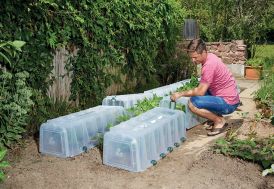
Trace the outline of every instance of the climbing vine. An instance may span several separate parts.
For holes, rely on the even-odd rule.
[[[105,91],[106,87],[110,85],[115,77],[106,71],[112,67],[121,67],[123,72],[138,80],[149,77],[151,73],[156,73],[157,62],[155,61],[159,48],[160,43],[167,41],[173,41],[179,35],[172,29],[178,29],[182,24],[185,11],[176,0],[154,0],[150,1],[142,0],[135,1],[123,0],[106,1],[102,0],[87,0],[83,1],[61,0],[12,1],[2,0],[0,7],[1,16],[0,21],[1,38],[5,40],[19,40],[26,41],[25,51],[14,69],[28,71],[30,75],[28,82],[30,86],[36,89],[40,89],[43,94],[45,94],[51,81],[48,77],[52,69],[52,58],[57,47],[64,47],[71,52],[77,49],[78,53],[74,60],[72,60],[68,66],[73,72],[72,94],[71,98],[74,99],[78,98],[81,106],[88,106],[97,102],[101,99]]]

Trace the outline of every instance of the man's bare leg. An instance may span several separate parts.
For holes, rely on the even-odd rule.
[[[214,128],[222,128],[225,124],[225,120],[224,118],[213,113],[205,109],[200,109],[194,106],[191,102],[190,100],[188,105],[191,111],[196,114],[200,116],[208,119],[214,122]]]

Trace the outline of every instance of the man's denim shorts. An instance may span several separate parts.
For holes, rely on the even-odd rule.
[[[238,103],[234,105],[227,104],[223,98],[222,97],[212,96],[207,94],[204,96],[194,96],[190,98],[190,100],[194,106],[200,109],[205,109],[209,111],[218,115],[224,115],[229,114],[235,111],[239,104],[240,103]]]

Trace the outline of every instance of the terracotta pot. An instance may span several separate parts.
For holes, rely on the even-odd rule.
[[[256,80],[260,79],[262,71],[262,67],[255,67],[249,66],[245,66],[245,78],[248,79],[252,80]]]

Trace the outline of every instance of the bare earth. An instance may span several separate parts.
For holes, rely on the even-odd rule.
[[[103,165],[100,151],[96,148],[73,158],[64,159],[41,155],[38,151],[37,142],[33,139],[26,140],[24,147],[13,151],[8,157],[12,165],[7,171],[7,178],[5,182],[0,184],[0,188],[10,189],[71,189],[118,189],[122,188],[129,189],[178,189],[182,188],[191,189],[227,189],[274,189],[274,176],[261,177],[262,168],[258,165],[235,158],[226,157],[222,155],[213,153],[210,149],[216,139],[225,135],[223,134],[213,137],[207,137],[203,126],[200,125],[187,131],[187,141],[177,148],[165,158],[159,161],[157,165],[152,167],[141,173],[134,173],[119,169]],[[249,120],[243,120],[235,113],[234,115],[227,117],[229,123],[232,128],[240,128],[238,133],[244,136],[248,133],[251,124]],[[274,127],[265,126],[266,122],[253,127],[257,133],[264,137],[270,134],[274,134]],[[242,98],[244,104],[242,111],[246,108],[250,111],[248,99]]]
[[[64,159],[47,156],[39,154],[35,140],[30,139],[26,141],[25,148],[15,154],[20,156],[19,160],[13,157],[12,166],[8,171],[6,182],[0,186],[0,188],[8,188],[17,189],[22,188],[27,189],[31,188],[44,189],[62,188],[85,189],[116,189],[121,188],[142,189],[146,188],[159,189],[192,188],[203,189],[201,188],[209,189],[228,188],[259,189],[274,188],[274,176],[262,177],[261,173],[262,170],[260,166],[235,158],[226,157],[219,154],[213,154],[210,150],[215,138],[207,137],[202,125],[200,125],[188,131],[188,140],[182,145],[169,154],[155,166],[150,168],[142,173],[134,173],[103,165],[101,155],[98,149],[93,149],[85,153],[74,158]],[[244,127],[248,128],[248,122],[240,128]],[[240,120],[235,120],[240,124],[243,124]],[[273,129],[269,131],[274,133]]]

